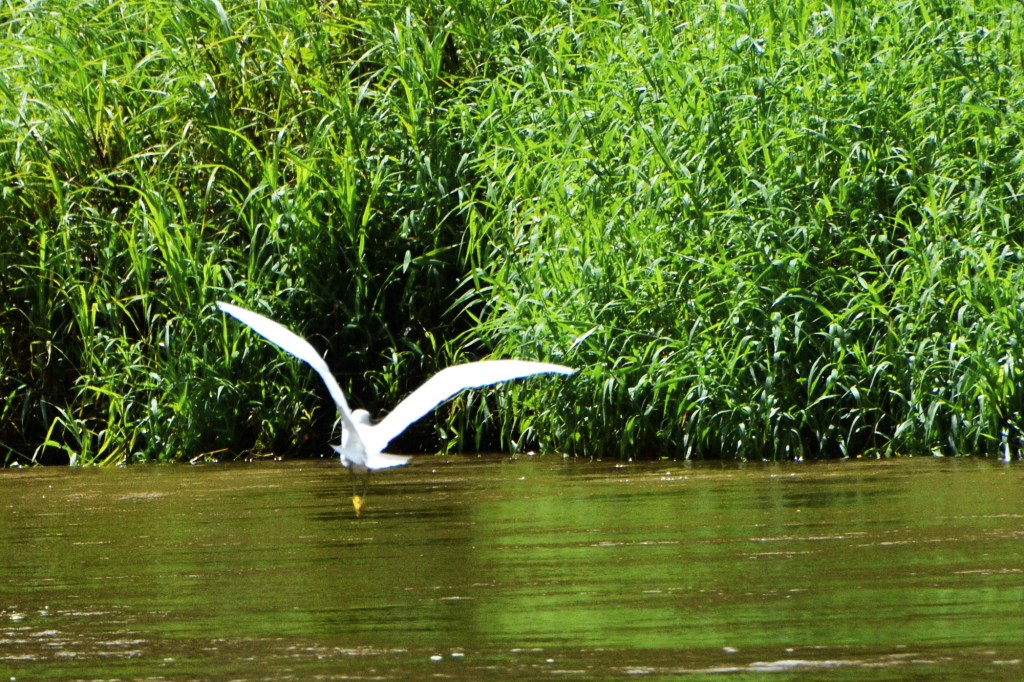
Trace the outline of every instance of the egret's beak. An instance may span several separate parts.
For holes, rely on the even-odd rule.
[[[353,495],[352,500],[353,506],[355,511],[356,517],[361,517],[362,512],[364,507],[364,501],[363,497],[358,495]]]

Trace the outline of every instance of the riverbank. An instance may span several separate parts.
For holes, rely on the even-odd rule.
[[[989,1],[932,9],[919,2],[721,4],[477,2],[356,5],[274,2],[240,6],[123,0],[103,4],[13,5],[0,9],[0,177],[5,239],[0,244],[0,461],[111,462],[275,453],[320,455],[332,435],[333,411],[310,372],[221,320],[213,302],[236,301],[292,326],[325,352],[343,387],[378,415],[438,367],[477,357],[513,356],[580,367],[572,381],[511,386],[458,400],[406,447],[433,450],[529,447],[608,457],[808,458],[927,453],[1017,457],[1024,439],[1018,341],[1024,321],[1021,242],[1022,8]]]

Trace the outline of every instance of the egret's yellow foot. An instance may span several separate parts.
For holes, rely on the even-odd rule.
[[[364,501],[362,497],[358,495],[354,495],[352,499],[353,506],[357,517],[361,516],[364,505]]]

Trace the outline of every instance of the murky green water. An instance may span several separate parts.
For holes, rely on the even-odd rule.
[[[743,467],[587,463],[550,460],[428,459],[374,477],[365,518],[353,518],[346,472],[329,462],[85,470],[54,469],[0,472],[0,673],[3,679],[397,679],[638,679],[1024,680],[1024,466],[988,462],[927,460]]]

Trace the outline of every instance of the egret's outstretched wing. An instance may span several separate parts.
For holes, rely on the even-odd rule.
[[[406,465],[413,458],[409,456],[396,455],[376,452],[378,453],[367,453],[366,459],[357,463],[371,470],[376,470]],[[347,460],[352,456],[351,452],[339,446],[332,445],[331,447],[342,457]]]
[[[574,369],[556,364],[518,360],[494,360],[467,363],[447,368],[437,373],[405,399],[379,423],[371,427],[373,444],[368,444],[368,449],[378,451],[386,447],[388,443],[414,422],[428,413],[445,400],[464,390],[543,373],[573,374]]]
[[[402,466],[408,463],[413,458],[410,456],[396,455],[385,453],[373,453],[368,456],[366,465],[369,469],[374,470]]]
[[[217,306],[224,312],[234,317],[248,326],[254,331],[283,350],[310,365],[324,381],[339,410],[343,424],[351,431],[355,438],[360,438],[351,417],[351,411],[343,392],[324,360],[309,343],[282,325],[259,314],[228,303],[218,302]]]

